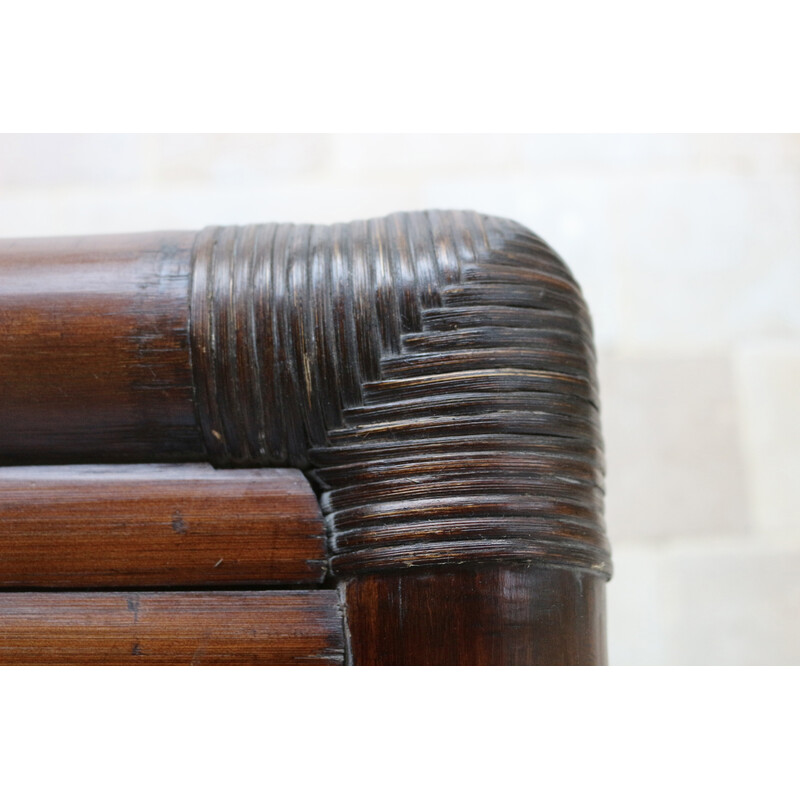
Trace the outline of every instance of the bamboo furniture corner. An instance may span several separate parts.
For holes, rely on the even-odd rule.
[[[147,234],[1,241],[0,262],[0,664],[597,664],[605,662],[605,583],[612,569],[602,521],[603,463],[590,315],[570,270],[539,237],[513,221],[466,212],[428,211],[331,226],[275,224]]]

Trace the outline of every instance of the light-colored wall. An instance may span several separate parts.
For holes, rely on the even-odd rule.
[[[799,664],[800,652],[800,135],[609,136],[479,135],[454,136],[268,135],[0,136],[0,236],[28,236],[183,228],[265,221],[335,222],[416,208],[468,208],[512,217],[534,229],[562,254],[582,284],[594,316],[598,346],[608,467],[607,517],[617,572],[609,587],[609,645],[612,664]]]

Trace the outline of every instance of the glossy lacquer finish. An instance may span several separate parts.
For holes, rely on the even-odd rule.
[[[344,656],[341,611],[334,590],[317,591],[113,593],[0,593],[0,664],[7,665],[319,665],[342,664]]]
[[[603,663],[603,583],[612,572],[603,519],[604,469],[591,319],[576,280],[561,259],[535,234],[512,221],[466,212],[429,211],[332,226],[277,224],[205,229],[201,233],[4,244],[0,266],[13,280],[0,286],[0,379],[11,391],[0,395],[0,417],[13,420],[0,435],[0,459],[9,462],[207,460],[217,467],[292,467],[303,470],[317,493],[326,531],[329,585],[337,585],[346,606],[352,663]]]
[[[30,464],[79,461],[118,461],[193,460],[202,458],[203,448],[195,420],[188,343],[188,294],[193,233],[152,234],[44,239],[0,240],[0,464]]]
[[[300,471],[289,469],[215,470],[208,464],[103,465],[36,466],[0,468],[0,588],[82,588],[239,586],[322,582],[327,568],[323,521],[314,492]]]
[[[344,588],[351,641],[351,662],[357,665],[588,665],[605,663],[605,581],[592,573],[521,565],[489,566],[442,571],[411,570],[363,576],[347,581]]]

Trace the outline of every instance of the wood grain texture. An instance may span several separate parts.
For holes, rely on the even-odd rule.
[[[605,579],[593,573],[566,569],[545,569],[536,566],[488,564],[444,570],[411,570],[364,575],[347,580],[343,586],[352,651],[351,661],[356,665],[591,665],[606,663],[605,626]]]
[[[188,297],[192,233],[156,233],[152,234],[44,239],[0,240],[0,464],[27,464],[81,461],[192,461],[204,457],[194,413],[188,343]]]
[[[332,590],[313,591],[114,593],[0,593],[0,665],[342,665],[344,654],[342,618],[337,592]]]
[[[54,588],[238,586],[321,582],[326,574],[326,548],[324,528],[318,502],[304,475],[292,469],[216,470],[205,464],[173,465],[135,465],[38,467],[0,467],[0,587]]]

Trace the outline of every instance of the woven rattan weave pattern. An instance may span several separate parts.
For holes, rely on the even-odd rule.
[[[610,560],[603,525],[603,462],[591,321],[579,287],[563,262],[540,238],[515,222],[468,212],[429,211],[332,226],[279,224],[205,229],[193,249],[190,330],[196,405],[210,460],[219,466],[289,465],[303,468],[316,480],[330,536],[333,573],[493,560],[560,565],[610,575]]]

